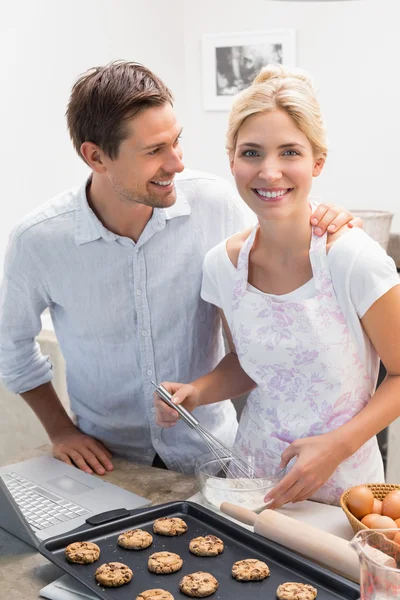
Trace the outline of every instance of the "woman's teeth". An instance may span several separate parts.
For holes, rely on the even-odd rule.
[[[270,192],[268,191],[257,189],[256,188],[256,192],[260,195],[267,198],[273,198],[280,197],[287,193],[289,190],[289,189],[277,191]]]

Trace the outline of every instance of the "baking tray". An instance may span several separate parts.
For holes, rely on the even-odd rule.
[[[209,598],[216,599],[242,600],[246,597],[255,600],[276,599],[276,590],[279,584],[289,581],[309,583],[318,589],[317,600],[360,600],[359,586],[333,573],[281,546],[230,521],[195,503],[184,501],[169,503],[133,511],[120,510],[93,517],[84,525],[68,533],[43,541],[39,547],[39,552],[89,589],[100,598],[110,600],[134,600],[139,593],[147,589],[160,588],[167,590],[177,599],[189,598],[179,591],[179,582],[184,575],[199,571],[210,572],[219,581],[219,589]],[[95,579],[95,571],[101,564],[113,561],[121,562],[129,566],[134,573],[131,582],[118,588],[107,588],[98,585]],[[270,568],[271,576],[259,582],[238,582],[231,575],[231,568],[234,562],[246,558],[255,558],[265,561]],[[67,545],[76,541],[93,541],[101,548],[100,559],[91,565],[70,564],[65,560],[64,551]],[[147,565],[148,557],[156,551],[170,551],[179,554],[184,562],[180,571],[166,575],[157,575],[148,571]],[[223,553],[216,557],[198,557],[190,553],[188,546],[191,538],[212,534],[221,538],[225,546]],[[141,551],[126,550],[117,545],[117,537],[121,532],[138,527],[153,534],[153,545]],[[154,534],[151,528],[155,519],[169,516],[181,517],[188,524],[188,531],[181,536],[169,537]]]

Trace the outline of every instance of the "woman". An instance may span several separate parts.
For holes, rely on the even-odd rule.
[[[231,351],[212,372],[188,385],[163,383],[174,395],[174,400],[192,410],[197,406],[237,396],[252,388],[240,421],[236,445],[241,451],[256,453],[268,460],[269,451],[280,454],[282,467],[296,456],[294,466],[266,498],[272,508],[310,498],[328,503],[337,503],[343,490],[359,483],[384,481],[383,466],[375,435],[400,415],[400,294],[399,279],[393,262],[380,246],[359,229],[316,237],[309,222],[312,208],[309,198],[313,178],[322,173],[327,153],[324,125],[310,79],[303,73],[269,65],[262,70],[252,85],[237,97],[230,115],[227,142],[231,168],[240,195],[257,216],[258,223],[253,230],[239,233],[211,250],[204,261],[202,298],[220,307]],[[173,426],[178,414],[157,399],[157,422],[163,426]],[[379,361],[379,355],[389,374],[375,394]]]

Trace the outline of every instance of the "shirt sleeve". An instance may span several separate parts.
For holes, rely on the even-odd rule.
[[[203,264],[203,271],[201,293],[202,299],[220,308],[223,308],[223,304],[219,285],[218,268],[218,264],[221,257],[221,252],[225,251],[226,240],[225,240],[209,251],[206,255]]]
[[[333,246],[331,251],[336,251],[335,261],[341,265],[343,279],[349,277],[349,283],[351,300],[359,318],[363,317],[368,310],[377,300],[388,292],[391,288],[400,283],[400,279],[393,260],[379,244],[371,238],[361,229],[355,228],[343,235]]]
[[[249,228],[254,226],[257,220],[256,216],[235,191],[232,197],[232,221],[233,219],[231,235]]]
[[[40,347],[34,338],[41,332],[41,314],[49,304],[48,296],[38,268],[33,259],[34,250],[23,232],[20,236],[14,232],[10,239],[6,255],[3,279],[0,288],[0,379],[7,389],[14,393],[22,393],[37,387],[52,380],[53,376],[52,367],[48,356],[43,356]]]

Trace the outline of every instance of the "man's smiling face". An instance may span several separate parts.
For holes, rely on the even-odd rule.
[[[174,204],[176,200],[174,181],[175,175],[183,170],[182,153],[179,140],[182,129],[178,122],[173,107],[168,103],[161,106],[149,108],[127,122],[127,135],[120,145],[117,158],[111,159],[103,154],[102,159],[112,188],[124,203],[138,203],[157,208],[165,208]]]

